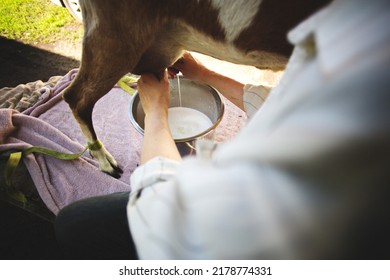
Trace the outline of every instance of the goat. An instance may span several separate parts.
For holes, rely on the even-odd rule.
[[[114,1],[98,0],[80,0],[84,29],[81,64],[77,75],[71,84],[63,93],[63,98],[69,105],[90,147],[91,155],[98,160],[101,170],[115,177],[119,177],[122,171],[113,157],[98,140],[92,124],[92,111],[95,103],[111,89],[123,75],[130,72],[136,74],[153,73],[160,78],[164,70],[180,58],[184,50],[195,51],[235,63],[252,65],[262,69],[283,69],[292,50],[286,39],[287,31],[329,1],[311,0],[177,0],[118,0]]]

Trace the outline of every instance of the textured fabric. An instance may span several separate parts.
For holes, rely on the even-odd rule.
[[[147,186],[131,193],[127,211],[131,230],[140,259],[172,259],[331,258],[355,257],[373,248],[379,248],[384,240],[388,210],[390,151],[390,78],[390,51],[390,3],[386,1],[335,1],[290,32],[288,38],[296,46],[279,85],[271,91],[266,101],[234,139],[219,146],[210,160],[191,157],[167,169],[161,158],[158,167],[153,160],[136,169],[132,177],[133,188],[138,189],[148,179]],[[264,96],[264,88],[260,86],[255,96]],[[160,175],[151,183],[149,172]],[[244,98],[255,95],[245,93]]]
[[[131,126],[127,118],[122,117],[127,114],[127,109],[130,98],[126,93],[116,88],[104,98],[108,101],[96,104],[94,112],[94,120],[97,133],[106,146],[117,159],[125,171],[121,180],[116,179],[100,171],[97,163],[87,152],[81,158],[70,161],[59,160],[51,157],[39,154],[32,154],[25,157],[23,161],[42,200],[49,210],[56,214],[60,209],[74,201],[88,197],[126,191],[130,191],[129,178],[132,170],[136,167],[142,138]],[[47,87],[36,103],[21,113],[11,109],[0,109],[0,152],[12,149],[21,149],[32,146],[40,146],[64,153],[80,153],[86,145],[84,138],[68,106],[62,99],[61,93],[69,84],[78,70],[72,70],[59,81],[54,88]],[[117,137],[123,133],[129,137]],[[134,159],[129,162],[128,157]],[[120,145],[116,145],[120,141]]]
[[[269,94],[269,93],[272,88],[264,86],[260,86],[250,85],[248,84],[244,86],[244,108],[248,118],[251,118],[263,104],[267,98]]]
[[[0,108],[5,108],[17,110],[19,113],[35,105],[39,101],[41,97],[47,95],[47,91],[48,93],[62,77],[60,76],[53,76],[46,82],[39,81],[31,82],[26,84],[22,84],[14,88],[6,87],[0,89]]]
[[[73,202],[84,198],[125,191],[130,191],[130,176],[139,163],[142,143],[142,135],[132,126],[128,115],[131,96],[120,88],[115,87],[96,103],[93,113],[93,120],[96,133],[107,149],[115,158],[124,172],[120,179],[116,179],[100,171],[96,160],[92,159],[87,151],[80,159],[72,161],[65,161],[38,154],[31,154],[25,158],[24,162],[38,192],[47,208],[55,214],[63,207]],[[73,69],[62,78],[53,86],[39,82],[34,82],[11,89],[3,89],[4,104],[19,104],[19,98],[12,93],[20,92],[23,88],[23,96],[37,97],[19,112],[10,108],[6,109],[0,109],[0,152],[12,149],[20,149],[32,146],[40,146],[66,153],[80,153],[87,144],[81,131],[67,103],[63,101],[61,93],[71,82],[77,73],[77,69]],[[233,137],[246,122],[245,114],[231,103],[224,99],[225,107],[225,113],[220,124],[215,130],[213,137],[217,142],[224,142]],[[22,184],[28,180],[19,179]],[[59,79],[55,76],[51,81]],[[24,186],[16,186],[18,190]]]

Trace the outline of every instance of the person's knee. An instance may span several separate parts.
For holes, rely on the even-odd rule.
[[[85,199],[73,203],[65,207],[59,212],[55,222],[55,229],[57,240],[66,257],[77,258],[116,258],[124,256],[131,257],[128,252],[135,251],[127,221],[126,208],[128,197],[128,193],[118,193],[110,195]]]
[[[54,223],[55,231],[56,236],[57,240],[61,245],[70,241],[68,240],[73,240],[75,236],[79,235],[80,229],[83,225],[83,221],[79,221],[83,218],[80,214],[79,208],[77,202],[68,206],[67,206],[60,211],[57,216]]]

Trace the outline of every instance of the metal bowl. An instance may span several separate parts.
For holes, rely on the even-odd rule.
[[[206,115],[212,121],[212,126],[200,133],[192,136],[188,138],[174,139],[179,148],[179,143],[185,143],[193,149],[193,141],[200,138],[211,138],[215,129],[222,119],[224,112],[224,105],[218,92],[213,88],[208,85],[196,82],[184,77],[170,79],[170,90],[171,98],[169,107],[180,107],[180,102],[178,84],[180,81],[181,101],[181,106],[197,110]],[[137,90],[130,102],[129,111],[129,117],[132,124],[138,132],[143,135],[144,131],[144,120],[145,116]]]

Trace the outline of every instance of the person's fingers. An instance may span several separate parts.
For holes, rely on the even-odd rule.
[[[172,79],[173,78],[177,77],[176,76],[180,71],[177,69],[173,67],[169,67],[168,70],[168,77]]]

